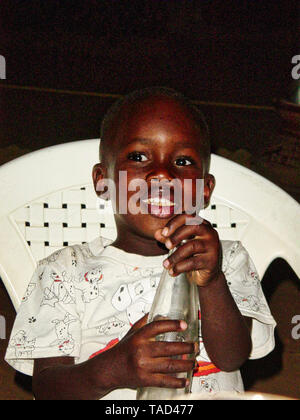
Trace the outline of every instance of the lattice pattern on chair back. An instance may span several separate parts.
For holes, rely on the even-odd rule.
[[[69,189],[55,192],[32,202],[14,212],[10,217],[16,228],[24,239],[25,244],[36,261],[46,257],[55,251],[69,245],[88,242],[100,235],[113,240],[117,236],[111,203],[98,199],[91,184],[87,184]],[[215,197],[209,207],[201,213],[203,217],[210,221],[219,233],[221,239],[229,239],[234,240],[241,239],[246,228],[249,223],[249,216],[221,200]]]
[[[10,217],[21,234],[35,260],[37,261],[49,255],[53,252],[66,246],[88,242],[100,235],[114,240],[116,233],[115,225],[111,203],[98,199],[92,185],[84,185],[61,191],[56,192],[30,203],[14,212]]]
[[[217,197],[213,197],[211,201],[210,206],[201,212],[201,216],[211,222],[212,226],[218,231],[220,239],[233,240],[241,240],[247,228],[251,221],[249,215],[244,212],[221,199]]]

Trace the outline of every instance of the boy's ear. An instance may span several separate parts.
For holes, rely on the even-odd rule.
[[[105,182],[106,174],[106,170],[105,166],[101,163],[96,163],[98,164],[95,164],[92,171],[92,175],[95,192],[96,192],[97,196],[102,198],[106,200],[109,200],[109,195],[107,189],[106,183]]]
[[[209,205],[211,196],[215,187],[215,177],[211,174],[206,174],[204,178],[204,208],[205,208]]]

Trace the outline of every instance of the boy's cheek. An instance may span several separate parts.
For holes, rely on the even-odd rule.
[[[116,213],[127,214],[128,212],[128,201],[130,197],[130,192],[128,192],[128,186],[126,182],[122,183],[123,182],[119,183],[115,183],[115,190],[113,195],[112,200],[114,204],[114,208],[116,209]]]
[[[204,196],[202,191],[197,190],[194,184],[192,188],[185,188],[182,197],[182,213],[190,214],[194,213],[196,209],[200,210],[203,206],[202,205]]]

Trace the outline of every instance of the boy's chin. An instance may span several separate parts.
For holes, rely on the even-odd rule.
[[[168,221],[172,219],[176,215],[172,212],[167,212],[158,210],[157,212],[153,212],[149,213],[146,215],[141,215],[141,218],[144,217],[143,221],[146,228],[146,229],[150,229],[149,228],[155,232],[156,230],[164,228]]]
[[[163,217],[150,214],[138,214],[136,215],[129,214],[125,215],[119,216],[122,220],[121,224],[126,224],[129,228],[129,230],[137,232],[140,235],[146,238],[151,239],[155,239],[154,235],[157,230],[162,229],[166,226],[167,222],[172,219],[174,215],[163,216]],[[117,225],[118,223],[118,215],[116,218]]]

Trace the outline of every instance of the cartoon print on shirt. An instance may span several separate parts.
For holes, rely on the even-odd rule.
[[[72,260],[72,266],[77,267],[77,256],[75,250],[72,250],[71,254]]]
[[[89,244],[87,243],[81,245],[81,251],[84,257],[88,259],[89,258],[93,257],[94,256],[91,250],[90,249]]]
[[[116,274],[116,278],[120,278],[124,279],[125,277],[131,280],[132,282],[132,279],[150,278],[154,278],[154,281],[156,284],[157,280],[157,276],[159,279],[162,273],[163,269],[163,268],[158,267],[152,268],[146,268],[135,266],[127,266],[126,264],[122,264],[122,270],[121,270],[117,273]]]
[[[250,267],[249,266],[248,271],[242,278],[242,282],[243,286],[248,287],[253,287],[257,288],[259,286],[260,282],[260,280],[258,274]]]
[[[27,302],[34,289],[36,288],[36,283],[29,283],[29,284],[24,295],[22,299],[22,302]]]
[[[200,380],[199,385],[200,383],[200,392],[213,393],[218,392],[220,391],[220,387],[217,380],[213,378],[204,378],[206,379],[199,378]]]
[[[75,343],[73,338],[69,332],[69,324],[77,321],[77,318],[72,318],[70,314],[67,312],[63,320],[56,319],[51,322],[55,324],[55,331],[57,339],[49,345],[52,347],[58,347],[59,351],[65,355],[71,354],[74,349]]]
[[[147,296],[147,299],[143,298],[139,300],[133,304],[129,306],[126,310],[127,317],[131,326],[133,325],[140,319],[150,311],[152,304],[152,303],[154,296],[150,297],[151,296]]]
[[[104,293],[100,289],[100,285],[103,281],[102,266],[98,266],[98,267],[85,273],[82,277],[82,281],[75,283],[75,288],[81,292],[82,299],[84,303],[89,303],[99,297],[104,298]]]
[[[130,328],[128,324],[115,317],[113,317],[106,322],[100,325],[97,329],[97,335],[102,336],[101,340],[103,339],[103,347],[99,350],[92,354],[89,358],[90,359],[96,356],[101,353],[102,353],[119,343],[122,339],[127,333],[129,328]],[[111,339],[110,340],[111,336],[118,336],[115,338]]]
[[[232,295],[235,301],[239,308],[247,310],[251,310],[255,312],[262,311],[263,309],[267,309],[266,305],[260,301],[258,297],[253,295],[245,296],[240,295],[232,291]]]
[[[126,309],[130,304],[132,300],[129,293],[128,287],[126,284],[122,284],[118,289],[116,293],[114,294],[112,298],[112,302],[111,302],[114,308],[121,312],[122,311]]]
[[[121,284],[118,289],[115,293],[112,298],[112,303],[113,307],[119,311],[123,311],[127,308],[138,299],[142,297],[145,298],[145,295],[148,295],[148,293],[154,294],[156,285],[155,277],[151,276],[149,279],[149,277],[143,278],[135,282],[128,284]]]
[[[239,242],[235,242],[231,247],[228,253],[223,253],[222,258],[222,271],[228,276],[234,272],[235,270],[235,268],[231,264],[234,259],[237,250],[240,246],[240,244]]]
[[[131,325],[132,325],[146,314],[150,309],[154,298],[158,276],[153,275],[149,278],[150,277],[143,278],[133,283],[129,284],[122,284],[115,293],[112,298],[112,306],[120,312],[126,310],[127,316]]]
[[[43,299],[41,305],[48,305],[54,307],[59,302],[67,304],[75,303],[75,292],[73,283],[72,278],[67,276],[65,271],[60,275],[52,269],[49,276],[53,282],[50,288],[46,287],[44,290],[44,294]]]
[[[119,333],[126,324],[122,321],[115,317],[113,317],[104,323],[100,324],[98,328],[97,329],[97,334],[100,335],[111,335]]]
[[[54,252],[49,256],[43,259],[38,262],[38,266],[45,265],[55,262],[59,257],[63,249],[61,249],[59,250]]]
[[[151,276],[155,275],[155,273],[153,269],[152,268],[148,268],[128,266],[124,266],[126,274],[131,278],[152,277]]]
[[[14,347],[15,351],[15,354],[17,358],[32,358],[32,354],[33,350],[34,352],[36,339],[30,340],[28,340],[27,334],[23,329],[13,336],[10,342],[10,347]]]

